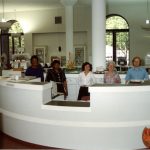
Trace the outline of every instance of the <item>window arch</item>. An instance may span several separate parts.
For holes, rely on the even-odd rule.
[[[9,69],[11,68],[10,61],[12,58],[12,54],[14,54],[15,50],[15,49],[20,47],[24,48],[24,38],[23,34],[24,35],[21,29],[21,27],[19,23],[15,20],[10,20],[6,22],[10,24],[10,25],[8,28],[7,26],[5,27],[0,29],[1,32],[0,37],[0,48],[1,56],[3,57],[2,68],[5,69]],[[14,26],[16,27],[14,30]]]
[[[111,60],[115,61],[117,65],[125,65],[129,63],[129,26],[126,20],[126,19],[119,15],[114,14],[112,15],[108,15],[106,19],[106,61],[110,61]]]
[[[9,50],[11,56],[13,54],[16,53],[19,48],[24,48],[24,35],[22,27],[21,27],[19,22],[15,20],[9,20],[13,23],[12,24],[9,30],[9,35],[10,33],[9,40]]]

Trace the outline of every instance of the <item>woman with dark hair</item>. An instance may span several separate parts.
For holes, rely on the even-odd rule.
[[[44,80],[48,82],[53,81],[57,83],[57,92],[65,93],[64,94],[64,99],[66,99],[67,94],[68,96],[67,84],[66,77],[64,72],[60,67],[60,62],[59,60],[55,60],[51,63],[51,67],[48,71],[46,76],[46,80]]]
[[[147,72],[145,68],[141,66],[142,61],[140,57],[137,56],[132,59],[132,63],[133,67],[129,69],[128,70],[125,78],[126,82],[126,83],[131,82],[133,82],[139,80],[149,80],[148,72]]]
[[[90,100],[90,93],[88,91],[88,86],[90,86],[96,83],[96,80],[93,73],[92,72],[92,65],[88,62],[86,62],[82,64],[82,71],[79,75],[78,79],[80,87],[78,96],[78,100]]]
[[[38,78],[39,76],[41,78],[41,82],[44,82],[44,73],[43,75],[44,71],[40,64],[39,65],[39,60],[37,56],[35,55],[34,54],[31,58],[30,63],[31,61],[31,66],[27,68],[26,72],[25,73],[26,76],[34,76]]]

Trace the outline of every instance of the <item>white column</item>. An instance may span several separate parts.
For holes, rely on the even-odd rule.
[[[61,0],[61,3],[65,6],[65,10],[66,26],[66,59],[67,61],[72,60],[74,60],[74,56],[73,43],[73,5],[78,1],[76,0]]]
[[[95,71],[97,67],[105,67],[106,63],[105,56],[106,55],[105,48],[105,31],[106,11],[105,0],[92,0],[92,59],[93,71]]]

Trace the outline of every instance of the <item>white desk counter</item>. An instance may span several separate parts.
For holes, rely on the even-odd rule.
[[[80,74],[66,74],[67,81],[68,85],[68,95],[67,99],[72,101],[77,100],[79,90],[79,86],[78,75]],[[94,75],[96,79],[96,81],[99,85],[99,83],[103,83],[104,82],[103,80],[103,76],[105,75],[101,74],[94,74]],[[123,85],[125,82],[125,74],[120,74],[121,82]]]
[[[43,105],[49,101],[51,96],[50,94],[51,84],[49,83],[41,85],[37,84],[16,83],[12,83],[5,81],[0,81],[0,112],[2,115],[2,131],[7,134],[21,140],[33,143],[47,146],[64,148],[68,149],[89,150],[110,150],[115,149],[119,150],[124,149],[130,150],[144,148],[141,137],[143,128],[150,125],[150,85],[140,86],[98,86],[90,87],[91,99],[91,107],[69,107],[61,106]]]

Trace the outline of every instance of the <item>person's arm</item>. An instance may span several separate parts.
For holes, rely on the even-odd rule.
[[[26,73],[25,71],[25,76],[30,76],[30,68],[31,67],[27,68]]]
[[[145,76],[144,80],[149,80],[149,76],[147,71],[146,70],[145,68]]]
[[[130,70],[128,70],[126,75],[125,78],[125,83],[128,84],[130,80]]]
[[[45,81],[48,82],[50,82],[51,77],[50,68],[47,72]]]
[[[115,83],[121,83],[121,79],[118,73],[116,73],[115,79]]]
[[[106,83],[106,71],[103,76],[103,82]]]
[[[66,96],[68,96],[68,92],[67,81],[65,73],[62,69],[61,71],[63,84],[65,97]]]
[[[64,90],[65,94],[65,96],[68,96],[68,90],[67,83],[66,79],[63,83]]]
[[[41,82],[44,82],[44,71],[42,67],[41,69],[41,73],[40,78],[41,76]]]

